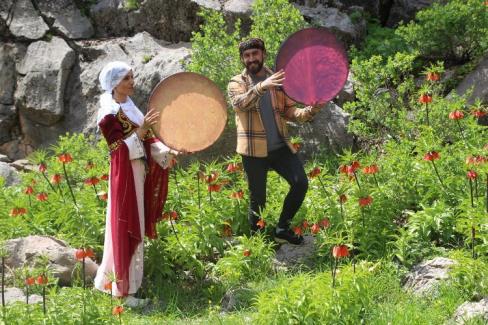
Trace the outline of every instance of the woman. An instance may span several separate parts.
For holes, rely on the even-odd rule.
[[[109,198],[107,207],[105,240],[103,258],[94,281],[97,289],[107,292],[111,290],[114,296],[127,297],[126,304],[133,307],[143,305],[147,301],[138,299],[132,296],[141,286],[143,274],[143,239],[145,234],[150,238],[156,238],[155,226],[161,215],[167,192],[169,163],[177,152],[173,152],[154,137],[150,129],[157,121],[160,114],[151,110],[144,116],[129,98],[134,92],[134,79],[131,67],[123,62],[111,62],[102,69],[99,78],[101,86],[105,92],[101,95],[97,123],[109,146],[110,151]],[[117,277],[115,283],[113,277]]]

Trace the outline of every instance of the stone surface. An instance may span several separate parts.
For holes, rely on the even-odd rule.
[[[43,16],[47,17],[51,22],[52,20],[51,27],[57,30],[67,37],[71,39],[89,38],[94,34],[94,30],[89,19],[81,14],[80,10],[76,6],[73,0],[36,0],[37,5]]]
[[[466,302],[459,306],[456,310],[453,316],[452,322],[449,324],[464,324],[470,319],[475,317],[479,317],[488,323],[488,298],[485,298],[477,302]]]
[[[255,295],[254,291],[248,288],[234,288],[227,291],[223,297],[221,303],[221,308],[222,312],[232,312],[248,306],[246,305],[251,301],[251,297]]]
[[[334,152],[338,153],[347,148],[351,148],[354,144],[354,139],[352,134],[347,131],[350,115],[332,102],[330,102],[314,117],[313,121],[301,124],[290,124],[292,133],[296,134],[302,138],[304,142],[300,150],[301,153],[308,157],[313,153],[317,153],[318,146],[322,146]]]
[[[10,162],[10,158],[9,160],[8,156],[0,154],[0,162],[8,162],[6,163]]]
[[[19,171],[37,171],[37,166],[34,165],[29,162],[29,160],[25,159],[20,159],[10,163],[10,166],[14,168]]]
[[[62,38],[54,37],[50,42],[42,41],[35,42],[29,45],[25,57],[17,68],[18,74],[25,75],[19,83],[16,93],[16,105],[21,109],[21,113],[29,119],[42,125],[48,126],[53,124],[59,120],[64,114],[64,98],[66,82],[75,61],[75,53]]]
[[[434,2],[434,0],[394,0],[388,17],[387,24],[388,27],[395,27],[398,23],[402,21],[405,23],[407,23],[415,18],[416,12],[424,8],[431,6]]]
[[[23,290],[18,288],[12,287],[10,288],[5,288],[5,302],[6,304],[10,304],[16,302],[20,302],[25,303],[26,301],[26,297]],[[40,295],[34,294],[33,295],[29,295],[29,304],[42,303],[42,298]]]
[[[478,97],[483,103],[488,103],[488,87],[485,86],[488,84],[488,55],[485,55],[483,59],[479,63],[472,72],[470,72],[456,88],[456,93],[460,95],[465,95],[468,91],[472,89],[472,94],[468,98],[467,103],[472,104]]]
[[[275,264],[279,264],[287,266],[292,266],[298,264],[307,264],[311,263],[311,259],[315,253],[315,238],[310,235],[305,235],[303,243],[300,245],[282,244],[276,252],[275,259],[276,260]]]
[[[0,18],[9,29],[12,36],[29,40],[36,40],[41,38],[45,35],[49,28],[37,11],[30,0],[2,0],[2,4],[0,6]]]
[[[25,266],[34,267],[38,256],[47,255],[49,259],[49,269],[55,277],[59,279],[59,284],[65,286],[72,284],[72,274],[77,262],[74,255],[75,249],[70,247],[64,242],[53,237],[45,236],[31,236],[7,240],[5,243],[5,247],[8,253],[6,264],[8,268],[17,268]],[[89,280],[93,279],[99,266],[89,258],[85,260],[86,270],[86,276]]]
[[[12,44],[0,44],[0,104],[12,105],[14,101],[13,95],[14,95],[16,80],[15,62],[13,58],[12,51]]]
[[[442,257],[437,257],[435,258],[424,262],[413,267],[411,271],[406,275],[403,287],[404,289],[412,292],[417,295],[429,294],[435,291],[440,281],[447,279],[449,268],[457,263],[455,260]]]
[[[8,164],[5,162],[0,162],[0,177],[4,179],[5,181],[5,185],[8,186],[20,184],[20,176],[16,170]]]
[[[334,101],[334,103],[340,107],[342,107],[344,103],[352,101],[355,99],[354,83],[354,79],[351,71],[350,70],[348,77],[348,78],[343,88],[336,97],[333,101]]]
[[[313,25],[326,27],[338,37],[344,44],[347,49],[349,45],[359,43],[365,35],[367,26],[365,18],[362,16],[358,16],[357,21],[353,21],[348,14],[336,8],[326,7],[319,5],[314,8],[302,6],[297,6],[304,18]]]

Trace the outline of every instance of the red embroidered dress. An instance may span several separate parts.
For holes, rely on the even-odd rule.
[[[142,142],[135,132],[138,125],[129,118],[122,108],[123,103],[116,114],[107,114],[101,119],[98,125],[110,148],[109,202],[107,209],[107,224],[103,259],[95,279],[95,285],[98,289],[103,290],[111,272],[115,272],[117,281],[112,293],[117,296],[124,296],[136,292],[142,280],[142,269],[143,231],[150,238],[156,238],[156,223],[161,217],[168,190],[168,181],[169,149],[149,132]],[[132,108],[141,114],[129,99]]]

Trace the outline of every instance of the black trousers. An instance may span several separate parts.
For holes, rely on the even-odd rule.
[[[243,166],[247,176],[250,195],[250,204],[248,217],[252,230],[256,230],[256,224],[260,217],[260,211],[265,208],[266,200],[266,194],[267,174],[269,169],[274,170],[289,183],[290,187],[289,191],[284,201],[278,224],[279,228],[288,228],[292,219],[302,204],[308,189],[308,180],[301,162],[296,154],[293,154],[289,148],[286,146],[274,151],[269,152],[268,157],[260,158],[246,156],[242,156]]]

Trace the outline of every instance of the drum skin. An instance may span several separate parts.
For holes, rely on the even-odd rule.
[[[215,83],[200,74],[189,72],[181,72],[173,75],[161,81],[154,89],[149,99],[148,108],[159,110],[160,116],[158,121],[152,128],[156,136],[167,146],[178,151],[197,152],[205,149],[211,145],[219,138],[225,127],[227,120],[227,107],[224,95]]]
[[[277,56],[275,68],[278,71],[283,69],[285,72],[285,79],[283,83],[283,90],[292,100],[306,105],[323,104],[332,99],[340,92],[347,80],[349,69],[347,56],[343,47],[333,34],[325,28],[306,28],[291,35],[282,45]]]

